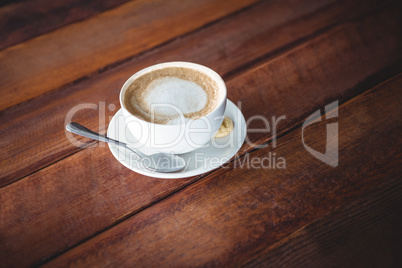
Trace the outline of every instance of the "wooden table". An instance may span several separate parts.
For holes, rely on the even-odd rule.
[[[23,0],[0,7],[0,84],[1,88],[0,111],[1,160],[0,165],[0,267],[46,266],[119,267],[259,266],[312,267],[401,267],[402,261],[402,160],[402,74],[402,18],[400,1],[354,0],[259,0],[133,1]],[[177,60],[195,62],[215,69],[226,80],[229,99],[239,105],[251,129],[267,130],[261,116],[269,119],[270,131],[248,131],[247,141],[236,156],[222,167],[207,173],[186,179],[166,180],[142,176],[122,166],[112,155],[107,146],[87,139],[79,139],[85,146],[77,148],[67,140],[64,128],[68,112],[82,103],[90,106],[74,113],[73,120],[105,134],[111,118],[119,108],[118,95],[123,83],[138,70],[157,63]],[[255,168],[238,165],[252,159],[259,161],[270,154],[286,160],[286,167]],[[325,153],[328,136],[333,146],[328,164],[307,150]],[[321,121],[304,128],[305,119],[321,110]],[[274,134],[270,118],[281,118]],[[339,107],[327,106],[338,102]]]

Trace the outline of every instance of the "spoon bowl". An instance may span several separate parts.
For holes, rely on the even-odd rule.
[[[172,154],[156,153],[158,154],[153,154],[143,158],[142,159],[141,161],[145,168],[152,171],[165,173],[168,172],[174,172],[179,171],[183,169],[185,165],[185,163],[184,159],[176,155]]]

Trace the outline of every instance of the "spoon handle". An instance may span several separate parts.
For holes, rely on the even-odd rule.
[[[66,127],[67,130],[78,135],[104,142],[126,147],[126,144],[113,139],[107,137],[93,131],[75,122],[70,122]]]

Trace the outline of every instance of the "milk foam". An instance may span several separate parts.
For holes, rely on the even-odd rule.
[[[130,113],[146,121],[161,124],[180,124],[183,117],[189,119],[198,119],[210,113],[216,106],[218,98],[218,88],[215,81],[207,75],[196,70],[182,67],[168,67],[161,69],[157,69],[136,78],[128,88],[125,93],[125,105]]]
[[[156,114],[167,116],[179,116],[178,111],[174,107],[178,109],[181,113],[186,114],[201,111],[205,106],[207,104],[208,98],[207,94],[203,88],[196,83],[191,81],[185,80],[175,77],[162,77],[151,82],[147,87],[144,97],[144,102],[151,111],[154,104],[154,110]]]

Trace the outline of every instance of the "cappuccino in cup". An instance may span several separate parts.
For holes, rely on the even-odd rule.
[[[218,85],[211,77],[197,70],[183,67],[166,67],[168,68],[157,69],[142,75],[131,83],[125,93],[124,99],[126,108],[132,114],[148,122],[160,124],[175,124],[179,122],[180,116],[190,119],[198,119],[205,116],[215,109],[218,103]]]
[[[156,152],[181,154],[192,151],[208,143],[219,129],[223,120],[226,108],[226,86],[221,77],[214,71],[202,65],[186,62],[167,62],[148,67],[136,73],[127,80],[120,93],[120,103],[122,107],[126,126],[137,141],[130,145],[139,149],[144,146]]]

